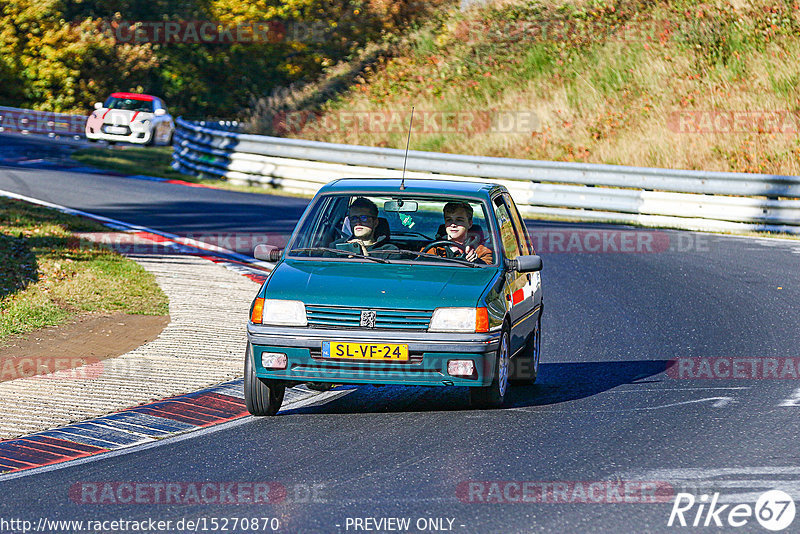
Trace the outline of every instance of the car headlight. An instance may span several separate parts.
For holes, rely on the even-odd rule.
[[[476,333],[488,332],[489,328],[487,308],[483,307],[477,308],[439,308],[435,309],[430,322],[428,331],[445,332],[478,332]]]
[[[307,318],[304,303],[300,301],[257,298],[254,304],[251,317],[252,322],[258,324],[262,324],[286,326],[307,326]]]

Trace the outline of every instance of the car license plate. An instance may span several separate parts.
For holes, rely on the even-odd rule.
[[[409,361],[408,345],[402,344],[358,343],[330,342],[322,342],[322,356],[325,358],[335,358],[369,360],[392,361]]]
[[[106,126],[105,131],[110,134],[119,135],[124,135],[128,132],[126,127],[116,126]]]

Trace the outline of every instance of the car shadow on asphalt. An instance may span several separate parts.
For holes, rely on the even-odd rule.
[[[538,407],[551,406],[589,397],[626,384],[637,384],[670,380],[667,376],[661,376],[674,362],[667,360],[642,360],[638,361],[619,361],[540,364],[538,382],[529,386],[511,386],[506,403],[506,408]],[[348,385],[336,387],[353,391],[324,404],[282,411],[282,415],[297,414],[378,413],[429,412],[473,410],[469,404],[467,387],[449,387]]]

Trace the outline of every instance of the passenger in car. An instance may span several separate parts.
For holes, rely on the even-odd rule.
[[[481,243],[470,231],[473,226],[473,209],[468,202],[455,201],[446,203],[443,209],[444,221],[444,234],[440,238],[464,245],[464,250],[454,246],[448,248],[457,255],[465,254],[465,258],[469,261],[477,263],[493,264],[493,252]],[[423,252],[429,252],[443,257],[447,255],[446,247],[438,246],[428,249],[423,249]]]
[[[382,257],[381,251],[394,250],[399,250],[398,247],[388,242],[390,235],[389,226],[387,221],[378,217],[378,209],[375,203],[365,197],[358,197],[351,204],[348,211],[349,224],[352,232],[352,236],[339,239],[331,244],[332,248],[350,251],[361,255]]]

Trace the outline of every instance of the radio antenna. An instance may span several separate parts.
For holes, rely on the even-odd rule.
[[[404,178],[408,153],[409,148],[410,140],[411,129],[413,121],[414,108],[412,105],[411,115],[409,123],[409,127],[407,139],[407,145],[405,154],[403,167],[400,187],[400,191],[405,189],[404,184]]]

